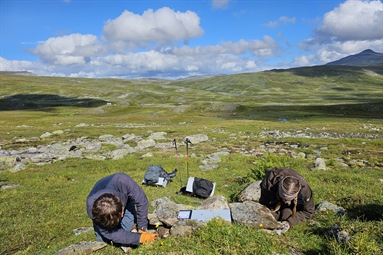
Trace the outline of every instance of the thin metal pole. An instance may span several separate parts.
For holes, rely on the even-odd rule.
[[[177,167],[178,173],[180,177],[180,188],[182,188],[182,180],[181,173],[179,165],[179,161],[178,150],[177,146],[176,139],[174,139],[173,142],[176,152]]]
[[[188,161],[188,145],[189,143],[192,144],[190,140],[187,138],[185,139],[186,147],[186,162],[187,174],[187,178],[191,177],[189,176]]]

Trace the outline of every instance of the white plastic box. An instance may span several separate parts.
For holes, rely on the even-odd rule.
[[[167,181],[165,178],[159,177],[159,181],[158,182],[154,184],[150,184],[150,185],[155,186],[159,186],[166,187],[168,182]],[[143,184],[147,185],[146,181],[144,180],[146,179],[143,179],[142,184]]]
[[[193,191],[193,185],[195,177],[189,177],[188,180],[186,188],[186,191],[192,193]],[[214,181],[213,183],[213,188],[211,193],[210,196],[211,198],[214,194],[215,188],[216,187],[216,183]]]

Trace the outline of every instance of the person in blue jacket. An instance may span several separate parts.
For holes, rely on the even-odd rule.
[[[141,244],[149,241],[153,241],[157,239],[157,235],[153,233],[147,233],[148,219],[147,220],[148,210],[148,200],[143,190],[131,177],[124,173],[116,173],[105,177],[97,181],[87,197],[86,206],[87,215],[92,219],[95,233],[98,240],[118,246],[127,247],[125,246],[135,247]],[[136,225],[137,231],[132,231]]]

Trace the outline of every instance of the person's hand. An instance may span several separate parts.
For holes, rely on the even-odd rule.
[[[144,232],[142,234],[141,232],[140,243],[144,243],[152,241],[155,241],[157,238],[157,234]]]
[[[274,230],[275,233],[279,235],[283,234],[289,230],[290,228],[290,226],[288,222],[286,221],[282,221],[281,223],[281,227],[278,227],[280,228]]]
[[[282,233],[283,233],[287,232],[290,228],[290,226],[288,222],[287,221],[283,221],[281,222],[282,224]]]

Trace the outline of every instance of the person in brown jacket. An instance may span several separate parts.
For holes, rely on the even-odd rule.
[[[304,178],[300,174],[293,170],[288,168],[274,168],[266,172],[266,175],[260,184],[261,190],[261,194],[259,202],[269,208],[272,212],[274,218],[282,223],[283,227],[282,233],[283,233],[298,224],[312,217],[315,211],[315,206],[312,194],[312,190]]]

